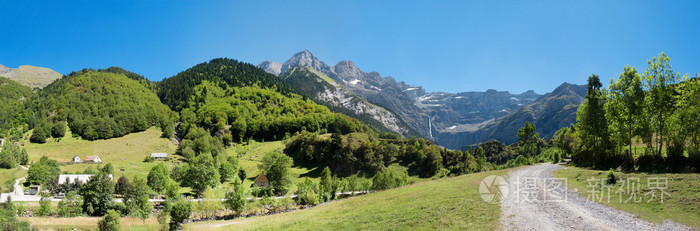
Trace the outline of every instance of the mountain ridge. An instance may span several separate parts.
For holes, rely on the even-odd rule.
[[[514,142],[512,138],[519,127],[518,123],[533,120],[538,126],[538,131],[543,135],[553,134],[561,124],[543,121],[539,118],[550,116],[561,116],[562,124],[575,120],[575,109],[580,103],[580,85],[566,83],[549,93],[542,95],[530,90],[518,94],[490,89],[482,92],[474,91],[453,93],[443,92],[427,92],[420,86],[407,84],[388,76],[383,77],[378,72],[364,72],[351,61],[344,60],[331,67],[319,59],[307,50],[295,54],[281,65],[279,77],[296,66],[303,66],[324,74],[335,82],[356,95],[395,114],[421,136],[432,140],[448,148],[456,149],[468,145],[495,139],[507,142]],[[256,65],[269,73],[275,74],[274,61],[266,61]],[[565,99],[555,100],[561,97]]]
[[[19,66],[18,68],[10,68],[0,64],[0,77],[5,77],[17,82],[23,85],[33,88],[42,88],[48,85],[63,76],[60,73],[56,72],[49,68],[26,65]]]

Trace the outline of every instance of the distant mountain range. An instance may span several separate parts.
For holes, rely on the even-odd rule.
[[[48,68],[25,65],[21,66],[18,68],[9,68],[5,66],[0,64],[0,76],[8,78],[17,82],[23,85],[34,88],[34,87],[43,88],[57,79],[61,78],[62,75]]]
[[[575,121],[575,113],[585,94],[585,86],[564,83],[554,91],[543,96],[531,91],[518,94],[490,89],[484,92],[464,92],[460,93],[426,92],[421,86],[409,85],[402,81],[397,82],[393,77],[383,77],[377,72],[365,72],[356,67],[352,61],[342,61],[331,67],[316,57],[310,51],[306,50],[295,54],[282,64],[271,61],[264,61],[256,66],[269,73],[288,78],[290,72],[296,72],[300,70],[294,68],[301,66],[310,72],[306,75],[315,75],[315,82],[325,82],[337,89],[327,88],[329,92],[337,91],[343,94],[335,94],[336,99],[350,97],[357,101],[364,101],[374,109],[368,111],[382,112],[380,116],[358,110],[356,106],[335,103],[336,107],[342,107],[353,111],[357,114],[373,117],[387,128],[405,136],[418,134],[448,148],[455,149],[468,145],[495,139],[508,143],[516,141],[516,131],[527,121],[534,122],[537,126],[537,130],[542,136],[551,137],[556,130]],[[320,97],[320,91],[312,94],[317,100],[331,102],[333,97]],[[402,122],[409,127],[401,128]]]

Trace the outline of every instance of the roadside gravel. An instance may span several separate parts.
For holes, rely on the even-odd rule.
[[[580,197],[575,191],[570,191],[561,180],[554,179],[550,172],[563,167],[553,164],[546,163],[518,169],[510,173],[508,179],[508,195],[501,200],[502,210],[501,222],[505,230],[693,230],[688,227],[668,220],[662,224],[651,223],[637,218],[632,214],[617,210],[599,203],[593,202]]]

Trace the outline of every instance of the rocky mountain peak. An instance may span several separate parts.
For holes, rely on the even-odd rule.
[[[335,73],[337,74],[340,79],[347,81],[351,81],[356,79],[360,79],[362,77],[363,73],[360,69],[356,67],[352,61],[342,61],[337,64],[333,68]]]
[[[291,69],[296,66],[304,66],[312,68],[319,71],[324,72],[330,71],[330,66],[321,61],[316,57],[308,50],[304,50],[295,54],[288,60],[284,62],[281,66],[280,72],[283,73]]]
[[[257,65],[257,67],[262,69],[267,72],[278,76],[281,74],[281,70],[282,64],[276,62],[270,61],[264,61]]]

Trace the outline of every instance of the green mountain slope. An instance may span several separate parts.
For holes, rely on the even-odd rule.
[[[21,66],[18,68],[8,68],[0,64],[0,77],[5,77],[13,80],[21,84],[32,88],[36,87],[40,88],[44,87],[57,79],[61,78],[62,75],[48,68],[25,65]]]
[[[25,114],[24,112],[23,102],[29,98],[33,93],[31,89],[7,78],[0,77],[0,134],[2,134],[8,129],[13,126],[20,125],[16,119],[16,118]]]
[[[72,133],[89,140],[102,139],[122,136],[133,132],[144,131],[150,127],[170,124],[170,118],[171,112],[169,108],[161,103],[157,96],[140,83],[124,75],[101,71],[87,70],[72,73],[45,87],[40,93],[40,100],[45,106],[45,114],[49,120],[58,121],[67,121]]]
[[[208,81],[204,81],[199,85],[195,86],[193,90],[193,100],[188,101],[188,107],[181,112],[181,132],[189,131],[191,126],[196,125],[203,127],[226,138],[225,143],[233,141],[237,142],[252,138],[258,140],[277,140],[303,130],[314,131],[347,133],[366,130],[366,126],[360,122],[338,113],[332,113],[329,109],[295,94],[291,94],[287,96],[275,91],[254,86],[238,87],[231,87],[225,84],[218,85]]]
[[[219,58],[203,63],[199,64],[180,73],[172,77],[165,79],[158,83],[159,89],[158,95],[165,104],[176,110],[180,110],[186,106],[186,103],[194,93],[193,88],[206,80],[207,81],[218,83],[224,83],[232,87],[251,86],[257,86],[263,88],[275,89],[284,94],[288,94],[293,91],[281,79],[258,68],[253,65],[226,58]]]

